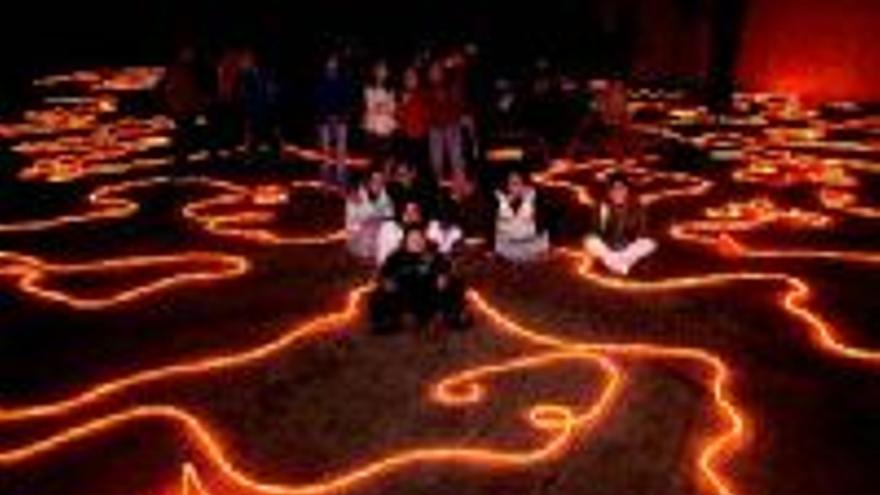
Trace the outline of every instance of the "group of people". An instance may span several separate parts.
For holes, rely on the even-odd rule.
[[[347,67],[346,57],[334,53],[325,60],[322,73],[315,84],[312,102],[323,159],[322,174],[325,180],[347,190],[345,219],[350,253],[378,267],[379,282],[370,302],[372,324],[377,331],[393,331],[409,314],[421,324],[441,323],[453,328],[465,328],[470,322],[464,303],[464,285],[456,270],[456,258],[466,245],[489,245],[496,256],[517,264],[543,259],[551,249],[552,216],[541,192],[532,184],[528,173],[518,169],[510,170],[496,189],[485,187],[486,177],[475,178],[481,143],[478,132],[480,89],[475,77],[477,50],[467,46],[436,58],[420,58],[395,77],[386,61],[375,61],[363,85]],[[228,50],[203,72],[193,49],[185,48],[168,68],[162,88],[167,107],[177,125],[177,150],[179,159],[185,162],[198,117],[206,116],[214,150],[236,148],[242,140],[249,151],[280,146],[279,86],[273,71],[250,50]],[[657,244],[646,236],[644,208],[623,174],[615,174],[608,180],[608,192],[601,204],[584,248],[612,274],[626,277],[637,263],[655,251]],[[350,177],[349,146],[352,135],[360,136],[373,165],[359,177]],[[549,78],[545,75],[537,78],[535,94],[546,95]]]
[[[494,255],[513,263],[527,263],[545,258],[551,248],[547,209],[541,193],[530,181],[528,174],[511,169],[500,188],[487,195],[466,173],[458,173],[444,186],[420,175],[419,169],[405,161],[394,163],[390,178],[383,167],[374,167],[351,189],[346,204],[346,223],[349,251],[357,257],[378,267],[379,282],[370,303],[372,323],[377,331],[389,331],[399,327],[405,315],[413,315],[420,324],[444,323],[453,328],[464,328],[470,321],[464,303],[464,285],[456,270],[456,258],[469,246],[490,246]],[[647,234],[645,209],[622,172],[608,178],[608,191],[600,205],[585,244],[586,251],[614,276],[628,276],[636,264],[651,254],[658,246]]]
[[[230,48],[213,58],[207,57],[192,46],[183,46],[168,66],[159,89],[164,108],[175,122],[175,157],[178,163],[185,163],[190,153],[195,150],[197,142],[205,142],[212,152],[237,149],[243,143],[250,156],[259,151],[277,152],[281,144],[280,123],[280,85],[272,68],[261,59],[255,50],[244,48]]]
[[[465,172],[468,158],[478,155],[479,140],[476,133],[474,96],[468,81],[476,51],[463,50],[441,58],[415,63],[404,69],[398,78],[394,77],[388,63],[383,60],[375,61],[364,84],[359,84],[345,65],[343,57],[333,54],[326,60],[323,74],[316,85],[314,98],[319,139],[326,161],[325,178],[340,184],[346,184],[346,167],[352,126],[359,124],[366,150],[371,156],[383,161],[395,156],[419,168],[420,174],[438,180]]]

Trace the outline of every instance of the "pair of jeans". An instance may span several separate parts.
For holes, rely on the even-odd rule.
[[[322,169],[322,176],[329,182],[336,182],[341,185],[345,185],[347,177],[348,125],[342,118],[330,117],[319,123],[318,130],[321,147],[325,156],[325,160]]]
[[[465,164],[463,155],[461,126],[456,124],[441,126],[434,126],[429,129],[429,149],[431,164],[437,179],[442,181],[446,174],[446,168],[447,162],[453,172],[464,173]]]

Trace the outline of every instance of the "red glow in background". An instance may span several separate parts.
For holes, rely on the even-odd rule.
[[[807,101],[848,100],[863,101],[880,99],[880,1],[872,0],[753,0],[747,10],[737,71],[738,79],[746,90],[774,91],[798,94]]]

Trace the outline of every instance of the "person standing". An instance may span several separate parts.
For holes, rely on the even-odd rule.
[[[174,143],[175,164],[187,164],[189,153],[193,150],[196,137],[196,124],[198,117],[207,110],[209,99],[200,81],[196,52],[194,48],[188,46],[181,49],[176,58],[167,68],[161,87],[162,94],[166,108],[175,124]]]
[[[385,162],[389,158],[393,141],[393,136],[397,128],[397,102],[396,95],[389,82],[389,70],[384,60],[376,63],[373,69],[373,77],[371,83],[364,87],[363,99],[364,103],[363,126],[366,135],[368,147],[374,160]]]
[[[261,152],[267,147],[270,154],[277,155],[280,149],[280,88],[273,70],[253,52],[249,51],[244,56],[243,69],[241,75],[241,82],[245,116],[245,141],[249,154],[253,155]]]
[[[377,333],[388,333],[399,329],[404,315],[412,315],[421,328],[429,328],[438,322],[445,324],[447,328],[462,330],[472,323],[466,309],[464,284],[453,272],[452,265],[448,259],[431,248],[422,228],[407,228],[404,233],[400,247],[382,264],[378,276],[378,284],[369,301],[369,312],[373,331]]]
[[[242,123],[243,117],[241,79],[243,64],[243,51],[232,48],[224,51],[216,63],[216,92],[211,111],[210,123],[213,133],[213,151],[215,155],[222,151],[227,153],[234,151],[241,144],[244,133]]]
[[[620,165],[624,163],[630,144],[630,118],[628,108],[628,92],[626,84],[622,79],[613,79],[607,83],[605,89],[601,92],[597,101],[599,109],[599,113],[605,132],[605,147],[609,156]]]
[[[438,181],[442,181],[447,176],[446,172],[447,166],[454,171],[464,171],[465,163],[463,155],[461,126],[462,114],[460,95],[456,94],[445,72],[444,66],[439,62],[434,62],[429,69],[429,83],[426,93],[429,129],[429,147],[431,163]]]
[[[321,146],[325,159],[325,163],[322,170],[325,180],[344,186],[347,181],[348,139],[348,127],[354,104],[354,86],[343,72],[340,60],[335,54],[328,58],[324,67],[324,72],[315,89],[315,101],[318,131]]]
[[[496,193],[497,203],[495,246],[495,252],[504,259],[515,262],[527,262],[539,259],[548,253],[550,248],[549,235],[542,219],[542,206],[539,201],[538,194],[534,187],[528,184],[524,176],[515,170],[509,174],[505,189]]]
[[[462,49],[456,60],[455,75],[456,90],[460,96],[462,115],[461,119],[462,137],[464,154],[472,165],[481,162],[484,137],[481,133],[484,122],[484,106],[489,100],[482,71],[479,48],[475,43],[468,43]]]

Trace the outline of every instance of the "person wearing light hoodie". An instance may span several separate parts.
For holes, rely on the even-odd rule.
[[[428,78],[428,85],[425,92],[429,131],[429,153],[431,163],[436,179],[441,182],[454,172],[464,170],[466,165],[463,150],[461,122],[463,113],[461,94],[457,91],[447,73],[447,69],[440,62],[436,62],[429,67]]]
[[[363,128],[366,135],[368,147],[374,159],[383,160],[390,156],[393,142],[393,138],[398,126],[397,117],[397,95],[389,83],[389,72],[388,67],[384,61],[379,61],[373,68],[373,76],[371,82],[364,87],[363,102],[364,100]]]
[[[351,253],[362,259],[373,260],[376,256],[377,244],[380,228],[384,222],[394,217],[393,204],[386,190],[384,173],[380,170],[373,170],[363,183],[352,192],[346,202],[346,229],[348,233],[348,248]]]
[[[543,212],[536,189],[528,183],[525,176],[514,170],[509,175],[504,189],[496,192],[497,207],[496,214],[495,253],[503,258],[513,262],[527,262],[539,259],[546,255],[550,249],[549,235],[543,224],[541,216]]]

